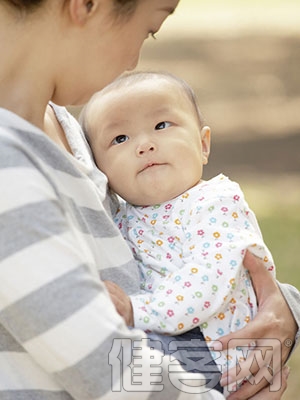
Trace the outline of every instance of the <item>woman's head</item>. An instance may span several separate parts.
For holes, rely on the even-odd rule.
[[[20,59],[10,63],[16,65],[27,65],[32,64],[31,71],[34,71],[35,87],[38,80],[45,87],[54,88],[49,99],[61,105],[76,104],[81,104],[87,101],[93,93],[101,89],[124,71],[133,69],[138,62],[140,49],[145,39],[150,35],[158,30],[168,15],[172,13],[180,0],[22,0],[4,0],[0,6],[0,19],[7,22],[7,15],[21,14],[22,18],[14,18],[19,25],[20,29],[14,29],[12,23],[7,23],[4,29],[7,36],[15,35],[13,41],[15,45],[14,54],[20,54]],[[8,8],[9,13],[4,15]],[[25,82],[29,82],[28,76]],[[3,57],[7,60],[4,53]]]
[[[90,61],[86,65],[87,72],[83,74],[84,78],[88,80],[89,89],[88,97],[96,91],[104,87],[119,75],[125,71],[131,70],[135,68],[139,59],[140,50],[145,40],[154,33],[158,31],[165,20],[175,9],[179,0],[139,0],[128,2],[121,0],[98,0],[102,3],[98,9],[98,16],[101,22],[97,24],[97,10],[95,8],[94,25],[91,24],[92,31],[93,43],[87,42],[83,45],[87,47],[79,57],[82,61],[90,57]],[[87,56],[83,53],[89,52]],[[83,100],[87,101],[87,97]],[[81,103],[80,99],[77,103]]]

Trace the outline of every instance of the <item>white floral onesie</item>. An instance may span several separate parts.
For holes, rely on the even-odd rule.
[[[199,184],[171,201],[153,206],[139,207],[123,203],[117,213],[115,220],[139,263],[142,293],[137,295],[130,296],[134,311],[134,325],[148,332],[154,331],[167,334],[181,334],[199,325],[207,341],[214,340],[228,333],[242,328],[253,318],[257,311],[255,294],[247,271],[243,266],[243,258],[247,249],[264,260],[266,268],[274,274],[275,269],[271,254],[265,245],[255,217],[245,200],[239,185],[221,174],[210,180]],[[223,364],[229,366],[232,356],[224,356]]]

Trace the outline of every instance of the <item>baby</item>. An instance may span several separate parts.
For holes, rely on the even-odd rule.
[[[134,313],[134,326],[148,332],[157,332],[169,335],[179,335],[201,329],[208,344],[228,333],[243,328],[257,313],[255,294],[247,271],[243,266],[243,259],[247,250],[264,260],[266,268],[274,275],[275,269],[271,254],[265,245],[254,214],[249,207],[238,184],[221,174],[207,181],[202,180],[203,165],[207,164],[210,151],[210,128],[204,124],[194,92],[186,82],[168,73],[134,72],[119,78],[93,97],[83,111],[81,117],[82,125],[92,148],[97,165],[107,175],[110,189],[119,196],[119,206],[114,216],[115,221],[139,263],[142,293],[130,297]],[[243,350],[236,349],[211,354],[222,372],[240,362],[244,356]]]

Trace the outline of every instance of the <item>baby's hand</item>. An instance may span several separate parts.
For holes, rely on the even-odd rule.
[[[134,325],[133,316],[133,311],[131,301],[129,297],[118,285],[113,282],[109,281],[104,281],[104,283],[109,293],[111,299],[115,306],[117,311],[124,319],[127,325],[128,326],[132,326]]]

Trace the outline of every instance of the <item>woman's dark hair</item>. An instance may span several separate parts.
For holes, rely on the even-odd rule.
[[[7,4],[11,6],[20,11],[31,12],[29,11],[34,11],[36,9],[46,1],[44,0],[4,0]],[[116,15],[119,16],[124,16],[129,15],[134,11],[139,0],[110,0],[113,2]]]
[[[112,0],[114,3],[114,7],[116,11],[116,15],[123,16],[129,15],[134,11],[139,0]]]
[[[3,0],[8,4],[12,6],[21,11],[32,11],[42,4],[45,0]]]

